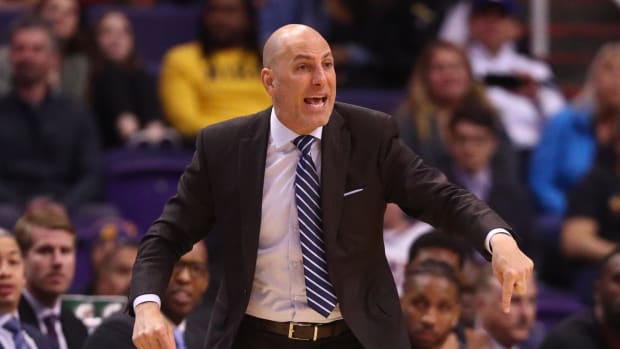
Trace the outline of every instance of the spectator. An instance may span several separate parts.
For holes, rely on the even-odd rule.
[[[501,133],[501,128],[493,110],[486,106],[467,105],[455,112],[448,125],[449,133],[448,139],[450,158],[446,163],[439,166],[450,180],[473,193],[480,199],[488,203],[491,208],[502,215],[521,237],[524,250],[532,257],[537,257],[536,248],[537,244],[532,233],[533,212],[531,203],[523,184],[514,172],[509,172],[492,161],[497,154]]]
[[[123,12],[112,10],[104,13],[95,23],[95,51],[91,62],[92,66],[92,72],[90,84],[90,99],[99,124],[103,146],[107,148],[121,146],[141,134],[146,141],[153,144],[161,143],[167,132],[161,119],[162,116],[154,79],[148,75],[139,61],[134,42],[134,35],[130,20]]]
[[[539,348],[544,349],[615,349],[620,348],[620,248],[616,248],[600,261],[599,275],[595,284],[596,301],[593,308],[573,315],[562,322],[548,334]]]
[[[0,202],[14,215],[23,204],[34,197],[44,195],[62,202],[73,212],[84,210],[81,206],[98,198],[100,187],[100,150],[95,126],[92,117],[83,106],[50,89],[47,79],[57,58],[57,47],[47,24],[37,17],[27,16],[18,19],[14,24],[11,36],[11,62],[14,74],[13,91],[0,99],[0,176]],[[3,219],[12,225],[15,219],[9,211]]]
[[[432,229],[431,226],[423,222],[410,220],[408,217],[396,204],[388,203],[384,214],[383,233],[386,257],[392,273],[399,295],[402,294],[402,287],[404,280],[404,276],[405,268],[409,261],[408,256],[409,246],[421,235]]]
[[[460,310],[460,282],[453,269],[445,263],[427,259],[408,271],[404,287],[405,292],[401,298],[401,305],[406,324],[413,349],[461,349],[470,347],[459,341],[453,329],[457,326]],[[478,347],[471,346],[472,349]]]
[[[597,143],[607,143],[614,121],[620,113],[620,46],[620,42],[605,44],[598,52],[591,64],[586,83],[572,105],[568,106],[552,119],[546,127],[539,144],[532,156],[529,177],[530,186],[537,204],[543,214],[555,217],[554,221],[559,222],[566,209],[566,195],[572,188],[593,165],[596,153]]]
[[[25,260],[26,287],[23,292],[19,307],[19,316],[22,321],[37,327],[53,341],[55,348],[64,349],[80,349],[87,335],[87,330],[83,323],[77,319],[70,309],[62,306],[60,297],[67,291],[74,277],[76,249],[76,233],[63,206],[57,203],[46,201],[38,201],[31,204],[17,222],[14,229],[14,233]]]
[[[260,78],[260,56],[258,46],[256,17],[251,0],[209,0],[205,6],[201,17],[198,41],[174,47],[164,57],[160,82],[160,93],[165,113],[171,125],[186,138],[193,139],[200,129],[208,125],[229,119],[238,115],[244,115],[261,110],[271,104],[271,100],[263,88]]]
[[[477,321],[480,327],[485,330],[488,335],[488,339],[493,349],[536,349],[544,337],[543,325],[536,322],[537,300],[537,285],[535,279],[531,278],[527,286],[526,294],[514,294],[511,300],[510,313],[505,313],[501,307],[501,292],[502,288],[499,282],[494,278],[491,270],[487,268],[480,281],[478,289],[478,317]]]
[[[519,151],[523,166],[527,165],[530,150],[538,143],[542,129],[548,118],[559,110],[564,104],[564,98],[552,83],[553,76],[549,67],[544,63],[517,52],[514,41],[519,35],[520,25],[515,17],[518,11],[516,0],[473,0],[470,17],[470,30],[471,42],[468,51],[475,77],[488,85],[488,96],[497,109],[510,138]]]
[[[10,233],[0,228],[0,284],[3,290],[0,294],[0,345],[2,348],[29,349],[53,349],[51,341],[46,337],[36,328],[20,321],[18,314],[18,306],[21,294],[26,282],[24,274],[24,263],[21,252],[15,239]]]
[[[448,157],[447,142],[449,121],[455,110],[464,105],[471,103],[485,105],[490,105],[485,95],[484,88],[473,80],[468,58],[463,50],[453,44],[441,41],[432,44],[422,53],[417,62],[411,78],[407,100],[395,117],[398,122],[401,138],[428,163],[436,166],[446,161]],[[507,136],[503,133],[498,154],[493,161],[506,168],[506,171],[516,173],[517,169],[516,157]]]
[[[137,255],[138,245],[138,241],[124,241],[119,243],[116,249],[104,257],[100,265],[98,266],[94,283],[93,295],[128,295],[129,286],[131,279],[131,271]]]
[[[177,349],[198,349],[203,348],[206,331],[198,321],[194,321],[192,317],[187,318],[191,311],[197,306],[209,284],[209,275],[207,265],[207,250],[203,241],[196,243],[191,251],[183,255],[175,265],[174,270],[163,298],[162,309],[163,314],[169,319],[175,328],[174,332]],[[84,349],[135,349],[132,338],[134,319],[125,313],[119,313],[107,318],[85,343]],[[200,315],[204,317],[209,315],[202,310]]]
[[[36,13],[50,24],[58,44],[59,57],[48,73],[47,80],[54,89],[80,102],[85,101],[88,77],[88,60],[86,55],[83,41],[80,34],[80,8],[77,0],[42,0],[37,3]],[[11,65],[8,48],[2,48],[0,52],[0,94],[8,93],[11,89],[11,83],[14,69]]]
[[[620,213],[620,119],[616,124],[611,136],[610,145],[614,155],[610,163],[596,165],[577,185],[570,193],[564,222],[561,235],[561,246],[566,256],[580,262],[580,266],[573,269],[574,276],[573,289],[585,302],[592,303],[592,290],[591,286],[596,276],[596,266],[603,257],[620,245],[620,221],[617,217]]]

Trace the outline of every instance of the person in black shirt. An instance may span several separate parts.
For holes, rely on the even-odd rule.
[[[616,247],[613,251],[604,258],[600,267],[600,275],[595,284],[596,302],[594,308],[574,315],[565,320],[550,332],[545,339],[539,349],[616,349],[620,348],[620,247]]]

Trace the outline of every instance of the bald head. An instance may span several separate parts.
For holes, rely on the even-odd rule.
[[[326,41],[319,32],[308,26],[300,24],[290,24],[279,28],[269,37],[264,46],[263,51],[263,66],[271,68],[278,56],[285,52],[290,45],[303,40],[316,40],[328,46]]]

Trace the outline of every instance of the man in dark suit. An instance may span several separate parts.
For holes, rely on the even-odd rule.
[[[65,209],[62,205],[48,200],[35,200],[28,205],[24,213],[18,220],[14,229],[16,239],[24,256],[26,275],[26,286],[23,292],[19,306],[19,316],[22,321],[38,328],[60,349],[81,349],[83,343],[87,336],[87,331],[84,325],[73,313],[71,309],[62,306],[60,297],[69,287],[73,279],[75,269],[76,241],[76,235]]]
[[[23,322],[17,316],[21,293],[25,285],[24,268],[24,264],[22,255],[14,236],[0,227],[0,286],[3,290],[0,294],[0,348],[31,349],[55,349],[49,339],[41,333],[38,329]]]
[[[209,284],[209,275],[207,267],[207,250],[203,241],[198,241],[190,252],[183,255],[175,265],[162,304],[162,312],[175,328],[175,342],[177,349],[202,349],[206,335],[206,322],[194,317],[187,316],[196,308]],[[134,318],[125,313],[117,313],[106,319],[85,342],[84,349],[135,349],[132,339],[132,335],[134,323]],[[209,317],[204,312],[201,317]]]
[[[394,122],[384,113],[335,102],[336,84],[333,58],[328,44],[316,31],[304,25],[288,25],[275,32],[265,44],[261,79],[275,106],[256,114],[208,127],[200,132],[194,158],[180,180],[177,195],[170,200],[142,242],[134,269],[130,298],[135,313],[134,342],[139,349],[174,347],[172,333],[159,309],[158,303],[175,260],[206,234],[218,234],[223,241],[224,271],[211,317],[205,347],[210,349],[237,348],[410,348],[401,313],[399,301],[382,245],[382,216],[387,202],[395,202],[407,213],[436,225],[448,232],[462,231],[488,258],[492,247],[495,270],[505,285],[504,308],[508,306],[514,286],[521,292],[534,264],[519,249],[509,233],[510,227],[483,203],[467,192],[448,183],[440,172],[427,166],[399,140]]]

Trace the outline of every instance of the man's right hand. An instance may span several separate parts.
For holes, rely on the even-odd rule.
[[[176,349],[173,332],[170,323],[162,314],[157,303],[153,302],[146,302],[138,304],[135,308],[135,321],[132,340],[138,349]]]

